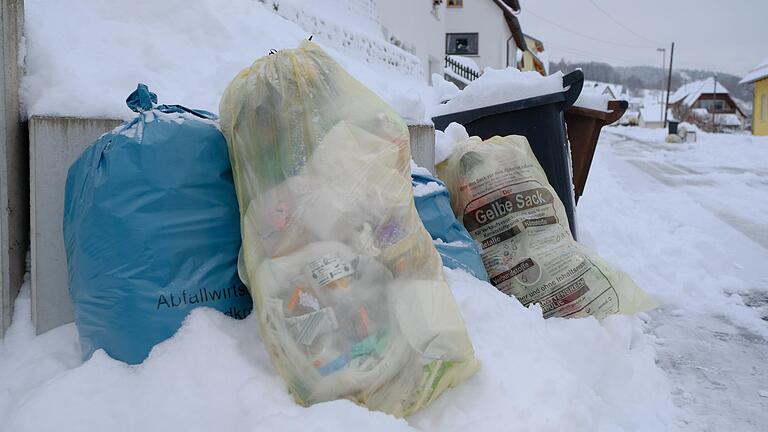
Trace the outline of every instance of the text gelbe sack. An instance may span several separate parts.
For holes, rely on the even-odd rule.
[[[139,116],[103,136],[87,148],[71,167],[67,176],[63,227],[69,274],[69,287],[84,356],[88,358],[97,349],[103,349],[113,358],[133,364],[142,362],[154,345],[173,335],[189,312],[196,307],[213,307],[232,317],[243,318],[251,311],[251,298],[237,275],[237,258],[240,245],[239,217],[226,144],[212,114],[175,105],[152,106],[158,99],[141,83],[126,102]]]
[[[449,192],[442,181],[428,174],[428,170],[424,172],[418,173],[412,173],[412,183],[414,187],[415,203],[420,219],[431,236],[435,246],[442,259],[443,265],[450,268],[463,270],[481,280],[488,281],[488,277],[479,250],[475,241],[456,218],[451,207]]]
[[[629,314],[653,308],[655,304],[626,274],[610,265],[578,243],[572,237],[564,207],[548,181],[524,136],[495,137],[485,141],[475,136],[458,145],[448,159],[437,167],[438,174],[446,183],[450,191],[453,209],[473,237],[481,246],[483,260],[492,284],[506,294],[515,296],[523,305],[539,303],[545,317],[577,317],[591,315],[599,319],[611,314]]]
[[[357,81],[314,44],[306,41],[299,49],[284,50],[262,58],[238,74],[226,89],[220,107],[222,130],[229,144],[242,221],[242,270],[252,293],[263,341],[275,367],[298,403],[305,405],[342,398],[398,416],[406,416],[434,400],[441,392],[471,376],[479,368],[463,320],[442,272],[439,257],[414,208],[409,166],[410,157],[408,129],[392,109]]]

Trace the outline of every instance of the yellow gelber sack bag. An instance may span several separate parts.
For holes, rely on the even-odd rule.
[[[408,128],[391,108],[344,70],[314,43],[305,42],[299,49],[284,50],[262,58],[238,74],[228,86],[220,104],[221,126],[229,146],[240,210],[243,241],[240,258],[240,274],[250,288],[263,340],[273,363],[298,403],[305,405],[341,398],[398,416],[407,416],[426,405],[448,388],[465,380],[479,368],[463,319],[443,275],[440,258],[414,207],[411,182]]]
[[[540,304],[545,318],[594,316],[601,319],[611,314],[630,314],[654,308],[655,302],[635,284],[628,275],[612,266],[573,239],[564,206],[549,183],[526,138],[522,136],[494,137],[485,141],[475,136],[457,145],[448,159],[437,167],[438,176],[447,184],[455,214],[482,248],[481,255],[492,284],[501,291],[518,299],[523,305]]]

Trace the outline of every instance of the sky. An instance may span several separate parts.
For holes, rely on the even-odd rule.
[[[674,68],[706,69],[743,76],[768,56],[768,0],[520,0],[522,11],[519,17],[524,32],[542,40],[552,62],[564,58],[571,61],[599,61],[618,66],[639,65],[652,65],[661,66],[663,53],[655,49],[665,47],[668,67],[671,41],[675,41]]]

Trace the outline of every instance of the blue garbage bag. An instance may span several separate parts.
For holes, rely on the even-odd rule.
[[[449,193],[444,183],[440,180],[424,173],[412,173],[412,180],[415,202],[418,213],[425,227],[432,237],[435,246],[440,255],[445,266],[451,268],[464,270],[481,280],[488,281],[488,277],[477,244],[456,218],[451,207]]]
[[[133,364],[143,362],[154,345],[173,335],[189,312],[196,307],[212,307],[234,318],[245,318],[251,311],[251,297],[237,275],[237,260],[241,241],[238,208],[226,143],[213,114],[176,105],[154,105],[158,98],[141,83],[126,101],[137,117],[101,137],[87,148],[69,170],[66,183],[63,228],[69,276],[69,286],[84,357],[89,358],[95,350],[102,348],[113,358]]]

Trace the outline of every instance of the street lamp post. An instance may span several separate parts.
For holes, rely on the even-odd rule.
[[[657,52],[662,52],[662,59],[661,78],[661,82],[660,80],[661,85],[659,97],[659,103],[661,107],[660,114],[660,119],[663,119],[664,115],[664,108],[665,110],[664,103],[664,78],[666,58],[666,48],[657,48]]]

